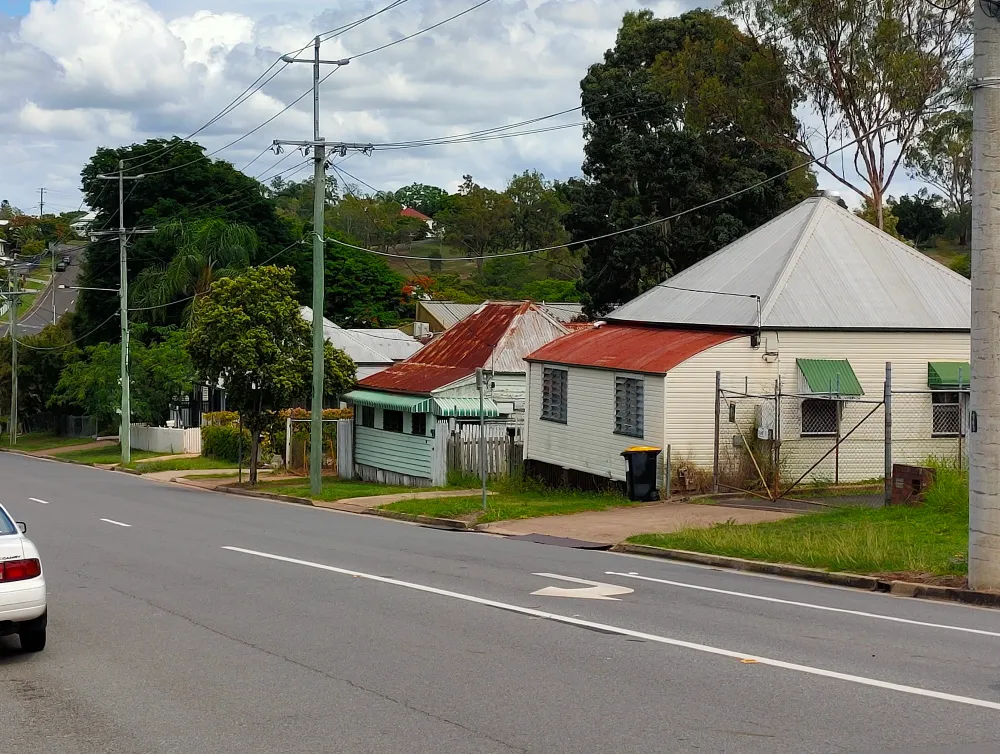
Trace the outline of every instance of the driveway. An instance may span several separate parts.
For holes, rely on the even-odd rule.
[[[704,504],[674,503],[655,504],[567,515],[499,522],[480,527],[490,533],[508,535],[538,534],[603,544],[617,544],[634,535],[645,533],[665,533],[690,528],[705,528],[729,521],[742,524],[776,521],[795,516],[792,512],[769,511]]]

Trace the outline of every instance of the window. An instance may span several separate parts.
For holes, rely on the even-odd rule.
[[[644,379],[616,376],[615,381],[615,433],[640,438],[644,437]]]
[[[0,510],[0,535],[10,535],[18,533],[18,529],[2,510]]]
[[[375,424],[375,408],[368,406],[362,406],[361,411],[361,426],[370,428],[374,428]]]
[[[383,412],[383,430],[392,432],[403,433],[403,412],[401,411],[384,409]]]
[[[806,399],[802,401],[801,436],[835,436],[837,432],[839,401],[824,399]]]
[[[541,419],[566,424],[568,419],[567,408],[567,390],[568,374],[567,370],[545,367],[543,371],[542,388],[542,406]]]
[[[958,436],[961,431],[961,394],[957,392],[936,391],[932,393],[932,437]]]
[[[427,415],[422,413],[414,413],[412,417],[411,434],[416,435],[425,436],[427,427]]]

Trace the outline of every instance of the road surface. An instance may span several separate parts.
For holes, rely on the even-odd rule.
[[[78,291],[57,288],[60,284],[69,286],[76,285],[80,270],[81,259],[83,252],[81,247],[69,246],[61,246],[56,249],[57,258],[63,254],[69,254],[72,262],[64,272],[55,272],[55,277],[45,292],[35,300],[33,308],[18,321],[18,330],[21,335],[35,335],[48,325],[52,324],[53,314],[53,296],[55,300],[57,318],[74,307]],[[9,326],[6,315],[0,322],[0,337],[6,336]],[[47,258],[42,264],[51,264]]]
[[[42,754],[313,752],[433,753],[568,752],[1000,752],[1000,612],[893,597],[600,552],[589,552],[186,489],[131,476],[0,453],[0,496],[42,550],[50,591],[49,647],[40,655],[21,655],[16,638],[0,639],[0,716],[9,750]]]

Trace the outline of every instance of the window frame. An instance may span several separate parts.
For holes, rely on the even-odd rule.
[[[843,401],[826,398],[804,398],[801,403],[800,408],[800,437],[813,438],[828,438],[837,436],[837,427],[840,420],[842,420],[842,413]],[[833,426],[830,431],[806,431],[805,423],[806,417],[806,404],[822,405],[829,404],[834,406]]]
[[[964,436],[964,392],[960,390],[937,389],[931,391],[931,437],[937,439],[958,438]],[[939,416],[938,407],[953,409],[957,419],[957,429],[953,431],[942,431],[935,426]],[[957,399],[953,402],[935,402],[936,397],[953,396]]]
[[[375,408],[371,406],[361,406],[361,410],[360,423],[362,427],[374,429],[375,427]]]
[[[644,375],[626,374],[614,374],[614,434],[639,439],[644,439],[645,423],[644,417],[645,407],[645,379]],[[628,430],[627,416],[630,406],[620,407],[618,398],[628,401],[628,388],[630,383],[634,383],[638,389],[634,390],[635,400],[634,413],[635,419],[632,432]]]
[[[382,430],[388,432],[399,434],[404,433],[404,412],[400,410],[390,409],[383,409],[382,414]],[[390,417],[394,420],[392,424],[396,424],[395,420],[398,416],[398,430],[395,426],[391,428],[387,425]]]
[[[411,430],[410,435],[427,437],[427,415],[423,413],[413,413],[411,416]],[[418,416],[420,421],[422,424],[422,431],[418,432],[416,431],[416,427],[418,420]]]
[[[567,368],[552,366],[543,366],[542,371],[542,376],[541,380],[542,388],[540,420],[566,425],[568,424],[568,376],[569,372]],[[554,378],[558,374],[558,380],[560,384],[556,386]]]

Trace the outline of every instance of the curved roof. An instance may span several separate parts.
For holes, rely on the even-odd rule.
[[[760,326],[773,329],[890,330],[971,330],[971,288],[970,281],[880,230],[824,196],[807,199],[776,218],[610,313],[608,321],[668,325],[756,329],[760,297]]]

